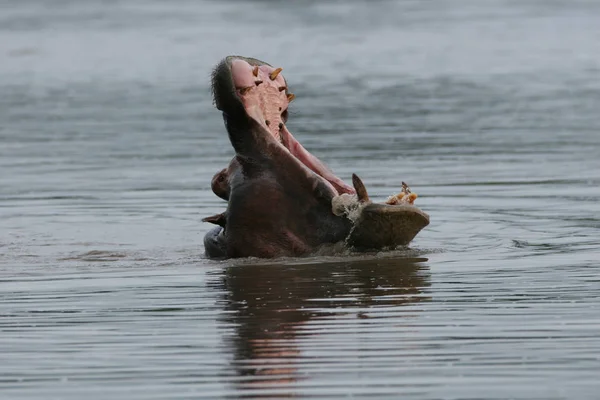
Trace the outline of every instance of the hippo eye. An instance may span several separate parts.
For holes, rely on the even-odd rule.
[[[223,182],[225,178],[223,175],[220,175],[217,180],[219,182]]]

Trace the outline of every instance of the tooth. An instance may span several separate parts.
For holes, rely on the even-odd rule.
[[[259,85],[264,82],[261,80],[256,80],[255,83],[257,87]]]
[[[259,68],[258,66],[255,66],[252,72],[254,73],[252,74],[256,77],[258,76]]]
[[[271,80],[275,80],[280,73],[281,73],[282,69],[283,68],[278,68],[276,69],[270,73],[270,78]]]
[[[286,90],[286,86],[282,86],[277,89],[280,91],[280,92]]]
[[[294,100],[295,99],[295,95],[293,93],[289,93],[287,96],[288,102],[290,102]]]
[[[244,95],[248,93],[252,87],[250,86],[248,87],[240,88],[239,90],[241,95]]]
[[[408,185],[403,181],[402,184],[402,193],[409,194],[411,194],[411,191]]]
[[[366,188],[360,178],[355,174],[353,174],[352,177],[352,182],[357,194],[358,200],[362,203],[369,201],[369,197]]]

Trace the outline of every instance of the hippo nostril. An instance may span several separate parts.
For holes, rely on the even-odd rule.
[[[271,80],[275,80],[279,74],[280,74],[283,69],[282,68],[278,68],[276,69],[269,74]]]
[[[280,92],[286,90],[286,86],[282,86],[277,89],[280,91]]]
[[[270,120],[265,120],[265,124],[268,126],[270,126]]]
[[[283,123],[279,123],[278,128],[279,126],[280,131],[283,127]]]
[[[258,86],[264,82],[261,80],[256,80],[255,82],[256,86]]]

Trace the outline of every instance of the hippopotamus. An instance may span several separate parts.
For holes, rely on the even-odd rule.
[[[311,255],[324,246],[343,243],[345,247],[356,249],[382,249],[406,245],[429,223],[429,216],[411,203],[393,204],[380,204],[372,202],[361,179],[354,173],[351,186],[338,177],[320,160],[304,148],[286,127],[289,104],[296,97],[290,91],[282,70],[257,59],[238,56],[228,56],[218,64],[212,73],[212,91],[216,108],[221,111],[227,132],[235,154],[229,165],[214,176],[211,183],[213,192],[228,203],[226,211],[202,220],[218,225],[206,234],[204,241],[206,255],[211,258],[228,258],[251,257],[267,258]]]

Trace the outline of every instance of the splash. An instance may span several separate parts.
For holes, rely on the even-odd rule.
[[[335,215],[340,216],[344,216],[351,220],[354,224],[358,220],[363,210],[367,205],[371,203],[370,201],[362,202],[359,201],[357,195],[352,195],[347,193],[343,193],[343,194],[336,196],[332,199],[332,211]]]

